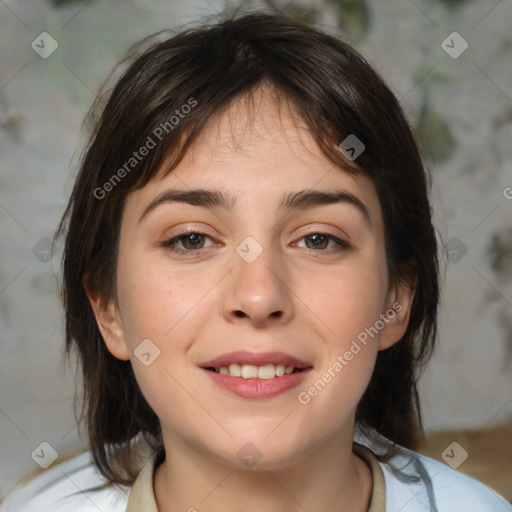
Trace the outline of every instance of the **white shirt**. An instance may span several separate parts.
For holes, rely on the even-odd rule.
[[[374,482],[369,512],[512,512],[512,506],[503,498],[481,483],[441,463],[406,449],[388,463],[379,462],[370,449],[354,444],[354,451],[366,461],[372,472]],[[106,482],[96,469],[88,451],[69,460],[48,469],[21,489],[10,492],[0,507],[0,512],[99,512],[157,512],[153,489],[153,476],[156,457],[152,456],[143,467],[133,487],[112,487],[96,491],[91,489]]]

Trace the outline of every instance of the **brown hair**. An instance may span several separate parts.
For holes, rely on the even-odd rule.
[[[397,99],[370,65],[351,46],[330,35],[281,15],[255,13],[235,16],[187,28],[162,41],[145,40],[122,64],[129,64],[111,91],[101,96],[92,109],[93,128],[71,196],[56,235],[65,234],[62,293],[65,310],[66,352],[77,349],[83,375],[83,407],[81,419],[86,419],[92,453],[99,470],[110,482],[132,484],[137,474],[138,439],[145,438],[155,447],[161,445],[160,422],[140,392],[130,362],[118,360],[109,353],[101,336],[82,284],[86,275],[91,289],[106,300],[116,299],[117,244],[125,197],[131,192],[141,188],[158,173],[166,157],[173,159],[166,172],[174,169],[208,121],[235,100],[266,83],[294,106],[322,150],[338,167],[366,174],[376,186],[383,212],[388,266],[391,283],[402,279],[416,287],[408,328],[402,339],[387,350],[379,352],[372,379],[356,411],[357,424],[370,435],[374,430],[397,444],[414,449],[422,426],[417,387],[418,376],[435,344],[439,288],[437,245],[428,198],[427,177],[414,136]],[[356,135],[366,147],[354,163],[337,147],[348,135]],[[142,160],[132,162],[133,153],[166,125],[166,134]],[[183,116],[183,105],[193,105]],[[172,116],[180,118],[170,123]]]

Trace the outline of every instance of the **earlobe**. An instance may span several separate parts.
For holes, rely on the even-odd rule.
[[[385,325],[380,335],[378,349],[385,350],[389,348],[399,341],[405,333],[408,327],[411,309],[415,293],[415,286],[410,284],[399,282],[392,287],[388,296],[387,304],[387,308],[384,313],[385,317]]]
[[[87,278],[83,278],[83,285],[87,296],[95,316],[97,324],[106,346],[110,353],[115,357],[125,361],[130,359],[130,353],[124,335],[124,330],[119,319],[119,314],[114,300],[106,301],[97,293],[92,292],[88,285]]]

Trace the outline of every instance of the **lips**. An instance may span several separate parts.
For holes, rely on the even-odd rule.
[[[222,355],[212,360],[204,362],[200,366],[214,382],[222,388],[243,398],[258,399],[271,398],[297,386],[301,383],[312,368],[311,364],[283,352],[272,352],[258,353],[243,351],[238,351]]]
[[[217,369],[223,366],[228,366],[232,364],[244,365],[263,366],[269,364],[291,366],[297,369],[301,369],[312,368],[311,364],[285,353],[275,351],[258,353],[246,351],[236,351],[224,354],[212,360],[200,364],[201,368],[212,369]]]

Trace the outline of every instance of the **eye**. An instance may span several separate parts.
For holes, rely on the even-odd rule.
[[[335,244],[334,248],[338,250],[343,250],[348,249],[351,247],[349,243],[333,235],[326,233],[317,232],[313,232],[301,238],[300,240],[305,240],[306,248],[310,249],[314,249],[314,252],[320,252],[324,251],[329,248],[329,243],[332,242]]]
[[[211,237],[198,231],[186,230],[171,238],[163,242],[161,246],[171,251],[181,254],[194,255],[202,249],[207,248],[204,244],[206,239],[211,239]],[[184,249],[178,248],[175,245],[181,244]]]

